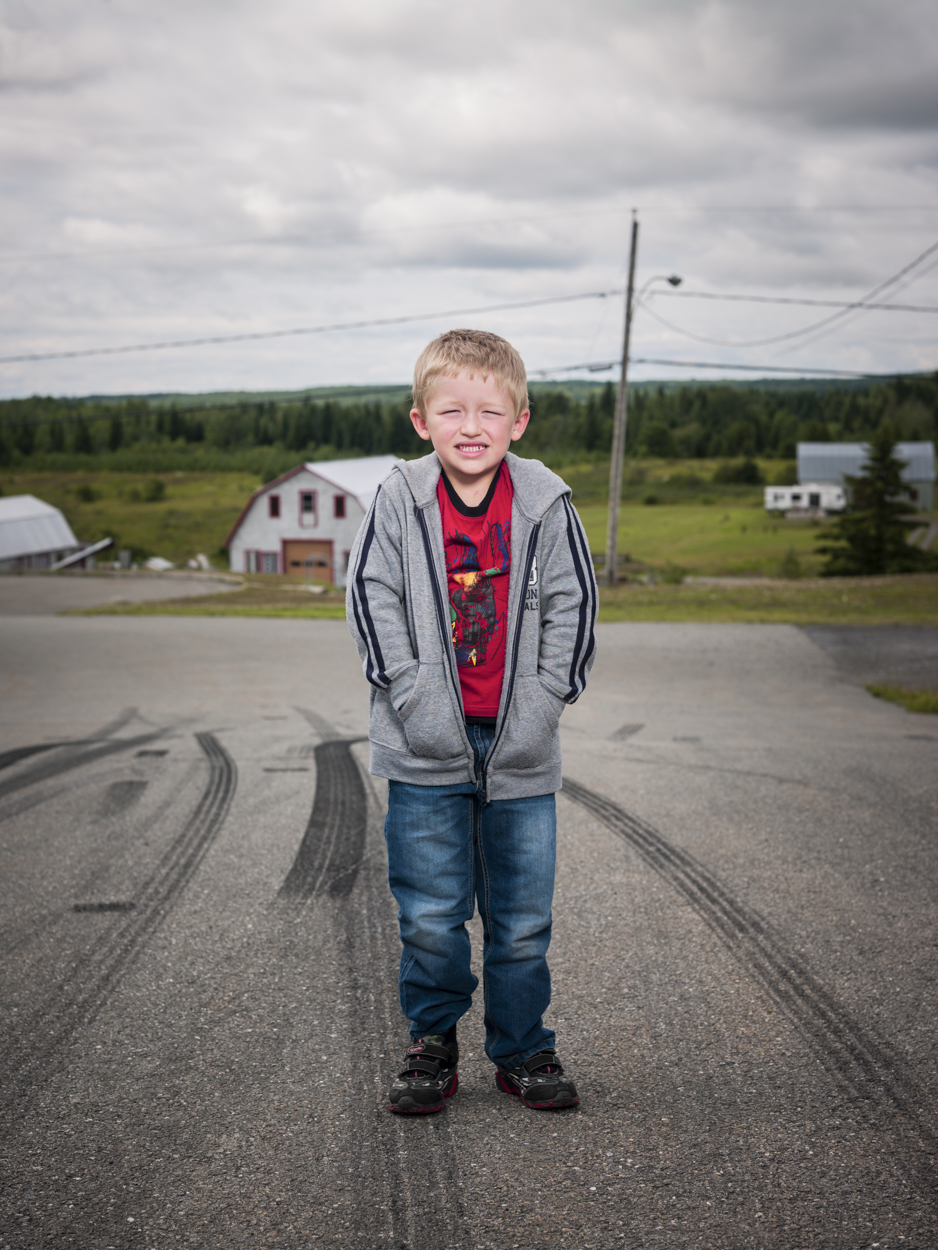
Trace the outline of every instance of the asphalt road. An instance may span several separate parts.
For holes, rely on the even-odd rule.
[[[89,573],[0,573],[0,616],[25,616],[48,615],[67,610],[79,610],[119,602],[135,602],[212,594],[237,589],[237,581],[201,573],[178,573],[148,574],[144,572],[115,572]]]
[[[935,859],[938,723],[867,696],[860,679],[798,629],[780,626],[604,625],[590,690],[565,716],[551,1019],[583,1097],[578,1111],[537,1114],[495,1091],[476,1007],[462,1024],[461,1091],[441,1116],[402,1121],[384,1111],[384,1092],[407,1036],[396,1000],[397,935],[381,840],[382,785],[365,773],[367,690],[342,621],[20,616],[0,620],[0,981],[4,1008],[0,1020],[0,1247],[389,1247],[430,1250],[644,1247],[931,1247],[936,1246]]]

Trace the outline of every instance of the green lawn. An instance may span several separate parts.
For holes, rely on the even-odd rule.
[[[896,703],[911,712],[922,714],[933,714],[938,715],[938,691],[932,690],[915,690],[892,685],[869,684],[865,687],[870,693],[879,698]]]
[[[745,622],[859,625],[895,624],[938,625],[938,575],[932,574],[866,578],[816,578],[734,585],[654,585],[628,584],[612,588],[601,588],[599,619],[606,621]]]
[[[780,564],[790,549],[794,551],[804,574],[817,573],[822,560],[813,552],[819,525],[815,522],[775,520],[765,513],[760,500],[754,504],[734,500],[705,505],[694,503],[649,506],[627,501],[620,511],[619,556],[629,555],[634,563],[660,569],[671,563],[693,575],[778,576]],[[608,509],[605,504],[585,504],[579,509],[593,553],[605,552]]]
[[[808,524],[769,520],[762,509],[760,488],[720,487],[708,484],[713,465],[691,462],[676,465],[650,461],[628,468],[620,534],[620,553],[629,553],[637,563],[663,568],[669,562],[695,574],[775,574],[789,547],[794,549],[806,574],[816,570],[818,562],[812,551],[816,528]],[[199,552],[207,553],[223,568],[227,563],[219,549],[259,480],[248,473],[167,473],[158,476],[166,491],[164,500],[146,503],[142,497],[153,478],[145,474],[89,472],[85,473],[0,474],[0,487],[5,495],[30,493],[62,509],[78,538],[93,541],[111,535],[118,546],[132,549],[137,559],[156,554],[179,564]],[[609,468],[603,464],[571,467],[567,472],[594,552],[605,551],[606,505],[600,499]],[[655,507],[639,501],[652,492],[663,501]]]
[[[736,585],[646,585],[631,583],[611,589],[601,587],[599,616],[601,621],[750,622],[805,624],[905,624],[938,625],[938,574],[875,578],[807,579]],[[73,614],[92,615],[196,615],[339,619],[345,617],[343,592],[333,591],[315,597],[282,578],[267,578],[257,575],[246,579],[242,590],[195,598],[109,605]]]
[[[31,494],[61,509],[79,540],[95,541],[111,535],[118,546],[133,550],[137,559],[156,554],[179,564],[201,551],[209,555],[218,567],[227,567],[227,558],[218,550],[254,489],[260,484],[257,478],[247,473],[168,473],[157,476],[164,484],[165,498],[158,502],[145,502],[142,497],[154,475],[123,473],[91,472],[86,473],[0,474],[0,487],[4,495]],[[81,497],[90,491],[92,499]]]

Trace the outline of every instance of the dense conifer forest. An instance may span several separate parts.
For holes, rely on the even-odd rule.
[[[70,472],[86,468],[149,472],[243,469],[269,479],[301,460],[392,453],[411,457],[425,451],[408,418],[410,399],[405,387],[275,396],[168,396],[68,399],[38,397],[0,402],[0,469]],[[938,422],[938,373],[871,382],[703,383],[639,383],[630,390],[629,449],[631,456],[685,459],[793,459],[797,441],[867,440],[888,420],[902,439],[934,439]],[[531,424],[517,450],[557,467],[608,458],[615,398],[613,383],[533,383]]]

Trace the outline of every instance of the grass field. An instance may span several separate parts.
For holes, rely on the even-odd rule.
[[[669,620],[722,620],[863,621],[938,623],[935,578],[925,577],[832,581],[811,577],[764,586],[642,585],[637,576],[721,575],[779,577],[787,552],[792,551],[802,574],[816,574],[820,562],[814,551],[818,523],[775,520],[763,511],[761,488],[713,484],[714,463],[645,461],[628,463],[618,549],[632,558],[625,570],[629,584],[603,594],[602,619]],[[100,473],[0,475],[3,494],[32,493],[62,509],[79,538],[93,540],[109,535],[140,558],[159,554],[179,564],[198,552],[206,552],[218,567],[228,567],[220,546],[259,480],[246,473],[163,474],[164,499],[145,502],[149,479],[145,475]],[[313,600],[271,578],[253,581],[235,595],[150,605],[137,605],[125,611],[316,616],[341,614],[341,598]],[[601,497],[609,465],[597,463],[566,468],[593,552],[604,552],[607,511]]]
[[[938,691],[932,690],[915,690],[893,685],[870,684],[865,687],[870,693],[879,698],[896,703],[911,712],[922,714],[931,714],[938,715]]]
[[[227,557],[219,549],[252,491],[259,485],[258,479],[247,473],[176,473],[159,475],[166,495],[161,501],[146,502],[144,497],[153,475],[102,472],[96,473],[0,474],[0,487],[4,495],[31,494],[62,510],[78,539],[90,541],[112,536],[118,548],[130,548],[138,560],[157,554],[179,565],[199,552],[207,553],[218,567],[227,567]]]
[[[816,569],[818,561],[812,550],[817,529],[809,524],[769,520],[763,510],[759,487],[717,486],[709,482],[716,464],[705,462],[643,462],[629,467],[620,528],[620,553],[628,553],[636,564],[660,570],[670,563],[692,574],[776,575],[789,547],[794,550],[806,574]],[[91,542],[110,535],[118,547],[130,548],[138,560],[157,554],[178,564],[203,551],[222,567],[228,562],[220,547],[259,480],[246,473],[171,473],[158,476],[166,497],[150,503],[144,498],[154,477],[135,473],[0,474],[0,487],[5,495],[30,493],[61,509],[78,537]],[[599,463],[566,469],[594,552],[605,550],[606,506],[602,501],[609,465]],[[651,495],[661,501],[651,506],[641,501]]]
[[[806,579],[735,585],[643,585],[635,583],[601,590],[599,616],[601,621],[748,622],[807,624],[901,624],[938,625],[938,574],[875,578]],[[283,578],[246,578],[242,590],[194,598],[127,604],[114,604],[80,613],[91,615],[168,615],[259,616],[319,619],[344,617],[344,594],[332,592],[315,597]]]
[[[625,501],[620,512],[619,557],[629,556],[635,565],[663,570],[670,564],[691,575],[778,576],[787,552],[793,550],[804,574],[817,573],[823,560],[814,551],[819,522],[773,520],[763,511],[761,499],[740,505],[737,501],[716,501],[712,506],[695,503],[650,506]],[[605,551],[608,510],[604,504],[585,504],[579,509],[592,552]]]

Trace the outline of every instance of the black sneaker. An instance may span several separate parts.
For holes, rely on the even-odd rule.
[[[409,1047],[406,1053],[403,1069],[393,1083],[389,1095],[388,1110],[403,1114],[427,1114],[444,1110],[446,1098],[455,1095],[458,1084],[457,1062],[458,1058],[458,1047],[454,1039],[448,1043],[442,1033],[423,1037]]]
[[[497,1066],[496,1085],[502,1091],[520,1097],[524,1105],[533,1109],[553,1109],[573,1107],[579,1104],[579,1098],[574,1082],[564,1075],[564,1069],[553,1050],[546,1050],[529,1057],[521,1066],[514,1068]]]

